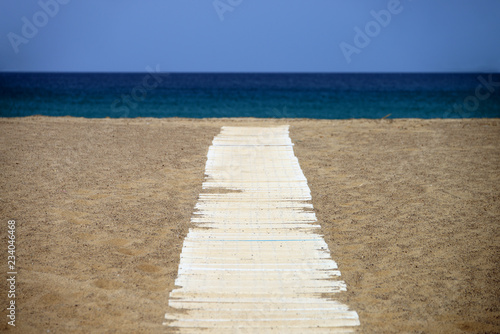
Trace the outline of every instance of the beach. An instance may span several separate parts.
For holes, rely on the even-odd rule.
[[[7,264],[7,220],[16,220],[17,283],[16,288],[16,327],[7,325],[5,307],[0,328],[14,332],[74,333],[103,332],[160,333],[169,332],[162,324],[177,273],[180,252],[203,181],[207,150],[222,126],[268,126],[289,124],[294,150],[312,192],[312,202],[325,239],[347,285],[347,292],[329,297],[338,298],[359,314],[361,333],[500,333],[500,119],[389,119],[375,120],[235,119],[185,119],[179,118],[95,119],[35,116],[23,118],[0,118],[1,179],[0,208],[3,227],[0,248]],[[1,304],[8,305],[7,293],[2,293]]]

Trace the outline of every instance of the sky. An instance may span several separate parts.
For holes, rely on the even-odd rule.
[[[500,0],[494,0],[224,0],[22,0],[0,2],[0,71],[143,72],[149,67],[169,72],[500,72]]]

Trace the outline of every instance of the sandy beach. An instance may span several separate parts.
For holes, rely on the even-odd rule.
[[[20,333],[163,333],[169,330],[162,324],[170,292],[173,288],[183,240],[190,226],[190,220],[203,180],[207,150],[222,125],[261,126],[289,124],[295,152],[312,191],[313,203],[323,233],[348,289],[340,298],[360,315],[360,333],[499,333],[500,327],[500,119],[434,120],[400,119],[384,120],[154,119],[107,119],[38,117],[0,118],[0,210],[3,224],[1,243],[5,269],[7,264],[7,220],[16,219],[16,254],[18,277],[16,285],[16,328],[6,324],[7,289],[1,293],[2,318],[0,330]]]

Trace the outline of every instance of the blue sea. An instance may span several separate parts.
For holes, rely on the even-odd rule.
[[[500,74],[396,74],[274,73],[156,73],[153,69],[150,73],[0,73],[0,117],[12,117],[36,115],[85,117],[89,118],[152,117],[189,117],[194,118],[217,117],[253,117],[339,119],[362,118],[483,118],[500,117]]]

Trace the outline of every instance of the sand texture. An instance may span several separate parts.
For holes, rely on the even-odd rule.
[[[2,222],[0,248],[5,269],[7,262],[7,220],[16,219],[17,246],[16,327],[8,326],[6,321],[7,283],[0,292],[2,309],[0,330],[21,333],[161,333],[172,331],[162,324],[177,273],[180,252],[203,181],[207,150],[222,125],[263,126],[289,124],[295,151],[312,193],[312,200],[321,230],[347,285],[347,291],[341,294],[340,301],[359,313],[359,333],[499,333],[500,326],[500,120],[289,120],[229,119],[207,120],[171,119],[96,119],[29,117],[0,119],[0,215]]]

